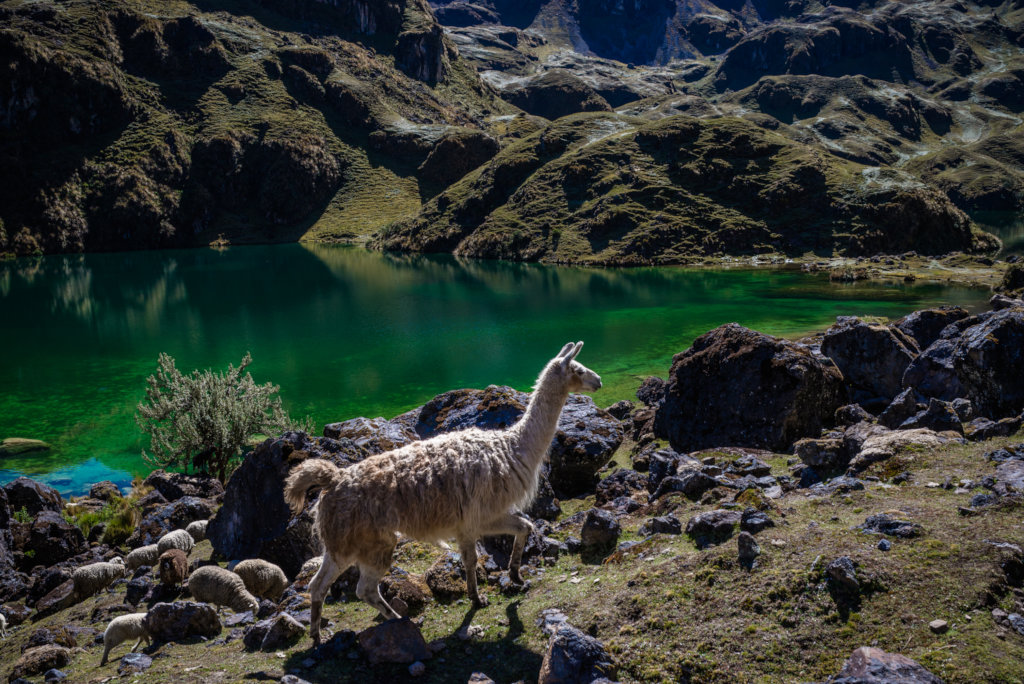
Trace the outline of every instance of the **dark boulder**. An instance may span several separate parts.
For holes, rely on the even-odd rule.
[[[903,386],[914,390],[925,397],[934,397],[948,402],[964,395],[965,391],[954,367],[953,356],[956,345],[955,339],[940,338],[923,351],[907,368],[903,376]]]
[[[633,402],[626,400],[622,400],[607,407],[605,410],[616,419],[621,421],[627,419],[634,408]]]
[[[153,583],[145,577],[138,577],[130,580],[127,584],[125,595],[125,602],[133,606],[137,605],[146,599],[149,595],[153,588]]]
[[[911,388],[907,388],[894,398],[889,405],[878,417],[878,423],[891,429],[895,429],[899,427],[918,412],[918,405],[915,396],[915,391]]]
[[[964,431],[960,418],[950,403],[932,397],[927,408],[902,423],[899,427],[903,429],[926,428],[939,432],[946,431],[952,431],[962,435]]]
[[[866,532],[904,538],[920,537],[923,531],[919,524],[907,521],[895,519],[886,514],[876,514],[868,517],[858,528]]]
[[[596,490],[596,505],[601,506],[621,496],[629,496],[638,491],[646,491],[647,477],[631,469],[619,469],[598,483]]]
[[[191,522],[209,519],[214,513],[216,506],[213,501],[192,496],[184,496],[164,505],[155,508],[145,515],[127,541],[128,546],[134,548],[156,543],[161,537],[170,532],[179,529],[183,529]]]
[[[680,492],[692,500],[698,500],[706,492],[719,485],[719,481],[699,470],[693,469],[680,470],[676,475],[667,476],[660,481],[657,488],[649,497],[649,501],[654,501],[671,492]]]
[[[671,449],[657,449],[652,447],[644,450],[647,457],[647,463],[648,477],[647,488],[649,492],[654,493],[666,477],[676,475],[680,469],[691,469],[700,467],[700,461],[685,454],[680,454]]]
[[[247,650],[256,650],[271,651],[286,648],[299,638],[305,632],[303,625],[290,615],[286,613],[281,613],[276,616],[256,623],[246,628],[243,638],[243,642]]]
[[[914,340],[897,328],[867,323],[855,317],[842,316],[825,332],[821,347],[822,353],[833,360],[849,384],[869,397],[879,396],[890,399],[900,393],[904,371],[917,355],[918,348]]]
[[[953,355],[953,365],[960,380],[978,414],[991,418],[1000,418],[1020,414],[1024,407],[1024,308],[1013,307],[996,312],[982,323],[965,330],[956,345]]]
[[[663,378],[655,376],[650,376],[644,379],[636,393],[636,395],[640,402],[648,406],[655,406],[663,400],[668,384]]]
[[[870,421],[874,417],[858,404],[848,404],[838,408],[835,413],[835,424],[839,426],[847,426],[855,424],[862,421]]]
[[[43,511],[50,511],[59,514],[63,507],[63,500],[59,493],[53,488],[25,477],[20,477],[4,485],[9,506],[12,513],[18,512],[24,509],[29,515],[34,516]]]
[[[74,569],[62,566],[54,566],[54,567],[33,571],[32,575],[33,581],[27,592],[26,599],[26,605],[33,606],[43,597],[65,582],[71,579],[73,570]]]
[[[993,421],[987,418],[976,418],[964,425],[964,433],[968,440],[975,441],[981,441],[1000,436],[1007,436],[1015,434],[1020,428],[1023,421],[1021,416],[1017,416]]]
[[[654,534],[663,534],[678,535],[682,533],[682,526],[680,521],[672,515],[668,515],[649,519],[639,529],[640,536],[648,536]]]
[[[854,651],[838,673],[830,680],[831,684],[942,684],[942,680],[914,661],[902,655],[886,652],[876,647],[860,647]]]
[[[593,508],[588,511],[581,530],[581,553],[585,555],[596,556],[609,552],[617,542],[621,531],[621,527],[612,514],[603,510]]]
[[[157,603],[151,607],[143,621],[144,625],[156,642],[168,642],[186,639],[195,636],[210,638],[217,636],[223,630],[215,608],[207,604],[188,601],[169,603]]]
[[[742,567],[749,569],[755,567],[757,558],[760,554],[760,548],[753,534],[748,531],[742,531],[737,538],[738,556],[738,561]]]
[[[358,643],[372,666],[386,663],[411,663],[428,659],[432,656],[418,626],[406,618],[389,620],[383,623],[368,628],[357,635]]]
[[[756,534],[768,528],[776,526],[774,522],[765,512],[752,508],[746,508],[741,515],[740,529],[751,534]]]
[[[120,489],[113,481],[105,480],[92,485],[89,492],[89,498],[107,501],[113,498],[122,496]]]
[[[538,684],[559,684],[571,682],[593,682],[597,680],[606,681],[614,680],[616,671],[613,661],[601,642],[569,624],[565,623],[550,637],[547,650],[543,659],[538,677]]]
[[[925,349],[938,339],[944,327],[968,317],[970,313],[961,307],[951,306],[943,306],[936,308],[916,311],[895,321],[892,325],[915,340],[919,349]]]
[[[156,470],[145,479],[143,484],[152,487],[157,491],[168,501],[173,501],[185,497],[195,497],[203,499],[218,499],[225,491],[224,485],[215,477],[211,475],[168,473],[162,470]]]
[[[782,451],[799,438],[819,435],[822,427],[831,422],[837,408],[845,402],[842,374],[829,359],[816,355],[806,346],[758,333],[733,323],[722,326],[698,338],[691,348],[674,357],[664,402],[658,409],[655,426],[657,435],[668,438],[676,451],[688,452],[703,448],[726,446],[746,446]]]
[[[49,566],[64,561],[85,551],[87,547],[85,537],[79,528],[69,523],[58,513],[47,509],[37,514],[32,522],[23,525],[27,527],[27,535],[20,550],[33,552],[31,558],[25,557],[22,562],[24,566],[38,565]]]
[[[336,440],[348,439],[370,454],[377,454],[399,448],[420,438],[412,429],[400,422],[387,420],[382,417],[371,419],[360,417],[341,422],[324,425],[324,436]]]
[[[689,520],[686,526],[686,534],[690,536],[699,548],[705,548],[710,545],[720,543],[731,537],[736,527],[741,521],[741,513],[734,510],[718,509],[697,515]]]
[[[289,432],[280,437],[266,440],[244,459],[228,481],[222,506],[208,524],[207,536],[216,552],[226,558],[263,558],[281,567],[289,578],[294,578],[305,561],[321,553],[321,546],[312,531],[311,501],[300,515],[294,517],[283,498],[284,481],[292,466],[309,457],[325,458],[341,468],[364,457],[366,452],[348,441],[312,440],[302,432]]]
[[[26,643],[22,645],[21,652],[43,645],[54,644],[70,648],[76,648],[78,644],[74,634],[66,626],[58,626],[51,629],[45,628],[37,628],[30,635]]]
[[[841,439],[828,438],[820,439],[801,439],[794,446],[794,454],[805,464],[821,472],[835,471],[845,468],[849,461],[850,457],[845,448]]]
[[[73,580],[69,579],[56,587],[37,601],[35,605],[36,613],[33,619],[35,620],[53,614],[70,606],[75,602],[76,597],[74,591],[74,585]]]
[[[70,663],[72,654],[70,649],[54,644],[50,644],[29,649],[23,653],[15,663],[8,680],[13,681],[19,678],[26,678],[41,674],[51,669],[64,667]]]
[[[543,468],[538,481],[538,486],[533,500],[526,509],[525,512],[530,518],[554,521],[561,515],[561,508],[558,500],[545,472],[548,468]]]

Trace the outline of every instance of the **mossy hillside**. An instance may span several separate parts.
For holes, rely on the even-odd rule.
[[[967,217],[938,192],[895,170],[867,167],[792,138],[785,130],[768,130],[739,117],[699,118],[679,114],[652,121],[620,114],[582,114],[564,118],[502,151],[497,157],[428,203],[418,218],[393,225],[375,244],[388,249],[450,251],[469,256],[626,264],[678,262],[694,255],[751,254],[772,252],[856,255],[914,250],[929,254],[993,246],[994,242],[976,237]]]
[[[280,14],[252,2],[231,2],[207,11],[205,4],[86,0],[57,4],[11,0],[0,4],[6,25],[0,39],[0,48],[9,59],[5,76],[18,96],[30,83],[33,98],[23,99],[14,126],[0,137],[0,154],[6,160],[3,210],[7,235],[0,249],[24,252],[203,244],[222,235],[233,241],[295,240],[307,235],[353,238],[417,209],[422,199],[445,186],[417,169],[423,159],[411,159],[399,150],[370,144],[370,131],[401,131],[406,127],[431,127],[440,131],[423,145],[423,158],[446,129],[479,133],[489,116],[511,111],[495,98],[456,56],[445,52],[445,78],[432,85],[407,75],[380,31],[371,38],[339,25],[338,9],[325,18],[322,5],[311,17]],[[406,17],[414,34],[429,17],[429,13]]]
[[[683,521],[718,504],[692,502],[674,493],[622,520],[623,539],[642,543],[592,565],[571,554],[528,575],[532,586],[524,595],[504,596],[493,586],[483,589],[492,605],[473,611],[464,598],[450,603],[429,602],[422,614],[425,639],[443,639],[447,648],[427,662],[426,682],[463,681],[480,669],[498,681],[535,680],[547,639],[534,624],[542,609],[555,607],[566,613],[572,623],[597,636],[615,657],[621,681],[766,682],[819,681],[834,673],[853,649],[870,644],[914,658],[948,683],[1024,681],[1024,638],[993,623],[990,610],[1021,611],[1019,591],[1006,586],[996,542],[1024,544],[1019,528],[1020,504],[1015,498],[965,517],[958,512],[981,487],[962,492],[929,485],[946,480],[979,482],[994,470],[983,453],[1021,439],[1021,434],[984,443],[904,452],[894,464],[880,463],[866,474],[890,478],[896,470],[910,472],[911,480],[899,486],[870,481],[866,490],[835,496],[814,496],[799,490],[768,506],[776,526],[756,535],[762,552],[752,572],[737,565],[735,540],[701,551],[686,537],[660,535],[641,540],[636,531],[646,518],[670,512]],[[184,671],[197,682],[238,681],[293,672],[310,681],[394,681],[407,677],[406,666],[369,666],[356,650],[306,668],[310,642],[307,637],[277,653],[245,652],[240,640],[166,644],[150,650],[155,659],[146,681],[178,682]],[[33,628],[71,624],[102,630],[107,620],[99,611],[123,601],[124,585],[30,625],[19,627],[0,646],[0,660],[13,663]],[[859,605],[839,609],[827,589],[823,568],[841,554],[854,559],[863,591]],[[890,552],[877,549],[878,537],[852,529],[869,515],[885,511],[923,526],[921,538],[893,541]],[[324,609],[334,629],[363,629],[377,623],[376,613],[350,595]],[[98,666],[102,648],[82,638],[85,648],[66,668],[78,682],[114,675],[124,644],[109,665]],[[423,572],[443,551],[413,542],[400,544],[394,564],[408,572]],[[563,521],[593,504],[593,496],[563,502]],[[484,627],[483,637],[465,643],[455,635],[461,627],[472,623]],[[552,533],[560,539],[579,534],[578,517]],[[767,459],[774,475],[786,474],[786,455]],[[950,631],[937,636],[927,626],[935,618],[949,621]],[[191,554],[191,560],[208,558],[212,549],[203,541]],[[722,451],[714,457],[727,461],[734,456]],[[740,506],[752,504],[744,494]]]

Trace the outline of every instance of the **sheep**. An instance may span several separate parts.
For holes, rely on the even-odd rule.
[[[188,587],[193,597],[198,601],[210,603],[220,606],[226,606],[237,612],[251,611],[255,615],[259,608],[259,602],[253,595],[248,592],[241,577],[234,573],[214,565],[200,567],[194,571],[189,578]]]
[[[168,533],[162,536],[157,543],[158,552],[161,554],[166,551],[173,548],[179,549],[188,554],[195,545],[195,541],[187,531],[179,529]]]
[[[134,613],[115,617],[108,625],[103,636],[104,652],[99,665],[105,665],[108,659],[108,655],[111,650],[125,641],[134,638],[138,640],[132,648],[132,652],[136,651],[142,642],[151,643],[151,637],[143,622],[148,613]]]
[[[296,581],[308,582],[319,570],[323,561],[323,556],[319,555],[311,558],[305,561],[296,577]]]
[[[310,637],[319,646],[322,603],[331,584],[349,565],[358,564],[360,574],[356,594],[377,609],[385,619],[400,617],[380,595],[378,581],[389,570],[398,533],[426,542],[456,537],[465,567],[468,593],[475,607],[487,606],[486,598],[479,595],[475,568],[477,563],[476,540],[483,535],[515,535],[508,576],[516,584],[522,583],[519,571],[524,544],[534,526],[517,511],[531,501],[538,485],[539,472],[555,434],[558,420],[570,392],[601,388],[600,377],[574,360],[584,343],[568,343],[542,370],[525,413],[517,423],[505,430],[470,429],[443,434],[368,458],[343,470],[323,459],[308,459],[295,466],[285,481],[285,499],[296,515],[304,509],[307,492],[312,487],[322,488],[314,516],[314,529],[325,546],[324,561],[310,584],[311,606]]]
[[[146,545],[133,550],[126,556],[125,560],[128,570],[134,570],[142,566],[153,566],[157,564],[160,553],[157,544]]]
[[[189,564],[185,553],[179,549],[171,549],[161,554],[159,558],[160,580],[162,584],[172,586],[179,584],[185,580],[188,576]]]
[[[262,559],[248,559],[240,562],[234,567],[233,572],[241,577],[247,589],[255,596],[262,598],[267,598],[277,602],[289,584],[287,577],[280,567]]]
[[[128,572],[123,559],[115,558],[108,562],[101,562],[89,564],[75,569],[72,576],[74,595],[81,599],[87,598],[107,587],[115,580],[126,576]]]
[[[202,520],[198,521],[194,521],[188,524],[185,529],[194,540],[197,543],[206,539],[207,526],[209,521],[207,520]]]
[[[6,616],[0,611],[0,638],[6,639],[7,635],[6,628],[7,630],[7,623]]]

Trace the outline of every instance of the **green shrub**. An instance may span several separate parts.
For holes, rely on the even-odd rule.
[[[166,354],[159,354],[157,373],[148,377],[147,399],[137,405],[136,422],[150,438],[152,454],[142,453],[147,461],[160,467],[194,469],[215,474],[222,482],[226,480],[230,465],[240,457],[252,435],[279,432],[296,427],[285,411],[277,394],[279,387],[270,383],[257,385],[249,373],[241,374],[251,362],[251,356],[247,353],[238,367],[229,365],[225,372],[216,373],[208,369],[184,375],[176,368],[174,359]],[[310,429],[309,424],[298,427]]]
[[[32,517],[27,511],[26,507],[23,506],[20,510],[16,511],[13,515],[14,519],[18,522],[23,523],[29,523],[32,521]]]
[[[128,498],[113,497],[98,511],[86,511],[77,514],[64,511],[64,518],[70,523],[78,527],[87,537],[95,524],[106,523],[106,528],[100,541],[111,546],[119,546],[125,544],[128,538],[134,531],[141,517],[141,513],[135,503],[135,495]]]

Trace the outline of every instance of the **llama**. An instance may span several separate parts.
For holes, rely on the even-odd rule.
[[[380,595],[378,581],[390,568],[398,533],[430,543],[456,538],[466,570],[468,594],[476,608],[488,605],[478,591],[476,573],[476,542],[480,536],[516,535],[508,573],[514,583],[523,584],[519,572],[525,541],[534,526],[517,511],[528,504],[535,495],[542,463],[547,456],[563,406],[570,392],[600,389],[601,378],[574,360],[584,343],[568,343],[542,370],[524,416],[507,430],[468,429],[440,435],[371,457],[343,470],[322,459],[307,459],[292,470],[285,483],[284,497],[296,515],[303,510],[308,489],[322,487],[313,525],[325,547],[322,565],[310,583],[311,609],[310,637],[319,646],[322,605],[329,587],[348,566],[358,564],[360,575],[355,593],[387,619],[400,617]]]

